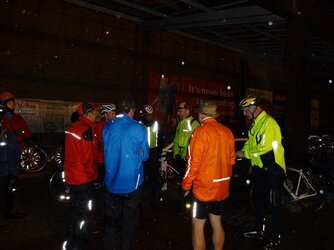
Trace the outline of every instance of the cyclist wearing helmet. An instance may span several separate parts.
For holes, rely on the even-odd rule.
[[[3,117],[3,128],[7,129],[9,131],[14,133],[21,147],[23,146],[23,141],[27,139],[31,136],[31,132],[26,122],[22,117],[22,116],[16,113],[15,112],[16,103],[15,102],[15,97],[12,93],[8,92],[2,92],[0,95],[1,104],[3,105],[5,109],[5,113]]]
[[[239,105],[245,117],[251,121],[252,123],[248,132],[248,139],[241,151],[236,152],[236,156],[240,158],[246,158],[250,160],[252,167],[252,172],[254,183],[254,187],[256,218],[256,224],[254,229],[243,234],[245,238],[252,238],[263,239],[265,231],[265,224],[264,226],[266,206],[268,206],[272,215],[272,225],[271,236],[268,242],[264,244],[263,249],[275,249],[280,243],[281,204],[283,189],[283,181],[286,169],[284,155],[284,149],[281,143],[282,138],[280,128],[276,121],[261,108],[260,103],[260,99],[255,96],[251,95],[243,98]]]
[[[151,191],[151,199],[150,203],[152,207],[156,207],[159,203],[159,194],[160,188],[158,184],[159,176],[159,155],[161,147],[160,148],[159,130],[159,126],[158,122],[153,119],[153,106],[145,104],[140,111],[141,120],[139,122],[145,126],[147,131],[148,142],[150,149],[150,155],[148,160],[144,164],[144,169],[147,174],[146,182]]]
[[[111,103],[112,104],[107,104],[101,105],[100,110],[100,114],[101,112],[102,117],[104,117],[106,121],[109,121],[115,118],[116,114],[116,105]]]
[[[116,105],[111,103],[109,104],[104,104],[100,106],[100,113],[102,117],[102,119],[96,124],[96,128],[98,141],[98,157],[99,177],[99,182],[102,183],[104,179],[104,171],[105,173],[104,162],[103,146],[102,135],[102,131],[105,124],[115,118],[116,114]]]
[[[20,160],[20,151],[19,144],[14,133],[8,130],[2,126],[4,120],[3,118],[6,112],[6,108],[0,104],[0,210],[1,216],[9,219],[14,218],[23,218],[26,214],[13,211],[14,206],[15,188],[18,177]]]
[[[94,184],[98,177],[97,163],[96,159],[97,151],[97,138],[95,130],[95,121],[98,113],[94,104],[85,102],[78,105],[77,110],[79,116],[80,116],[79,120],[71,124],[65,132],[66,136],[65,140],[64,159],[64,166],[65,182],[70,186],[71,205],[69,208],[69,214],[67,228],[67,239],[64,244],[65,249],[83,249],[89,238],[89,233],[87,219],[89,217],[90,211],[89,205],[93,197],[95,186]]]

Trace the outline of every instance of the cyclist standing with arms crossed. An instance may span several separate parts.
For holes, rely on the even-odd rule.
[[[23,141],[31,137],[31,132],[26,122],[22,117],[22,116],[16,113],[15,112],[16,105],[15,101],[15,97],[12,93],[8,92],[2,92],[0,95],[1,104],[4,106],[6,112],[5,113],[3,117],[3,128],[7,129],[9,131],[14,133],[19,143],[21,148],[23,147]]]
[[[255,228],[252,230],[242,235],[246,238],[264,239],[265,229],[265,214],[268,205],[272,216],[271,238],[264,244],[263,248],[268,250],[275,249],[279,246],[281,238],[280,232],[281,224],[281,207],[283,188],[283,183],[286,169],[284,155],[284,149],[281,143],[282,137],[280,128],[276,121],[261,108],[260,103],[260,99],[256,96],[250,95],[242,99],[239,105],[245,117],[251,121],[252,123],[248,132],[248,139],[241,151],[236,152],[236,157],[250,159],[252,167],[252,174],[254,186],[254,199],[256,218]]]
[[[20,157],[20,151],[19,144],[14,133],[9,131],[2,127],[3,117],[6,112],[4,107],[0,103],[0,210],[1,216],[4,216],[4,218],[11,219],[23,218],[27,215],[25,213],[21,213],[14,210],[14,200],[15,188],[18,175],[19,171]]]

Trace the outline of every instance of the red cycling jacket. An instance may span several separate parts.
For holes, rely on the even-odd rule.
[[[103,143],[102,136],[102,132],[103,128],[106,123],[106,121],[103,117],[97,124],[96,122],[96,131],[98,143],[98,163],[100,163],[100,164],[104,162]]]
[[[22,148],[23,144],[23,141],[27,139],[31,136],[31,132],[26,122],[22,117],[21,115],[15,113],[13,114],[8,114],[4,115],[3,120],[3,128],[4,128],[11,132],[15,134],[17,139],[19,143],[21,148]]]
[[[68,128],[66,132],[65,149],[64,168],[65,176],[66,183],[73,185],[78,185],[93,181],[98,178],[97,155],[98,151],[97,144],[97,137],[95,131],[95,123],[84,117],[80,117],[80,119],[74,123]]]

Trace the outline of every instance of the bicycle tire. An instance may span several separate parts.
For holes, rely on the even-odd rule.
[[[313,196],[299,200],[299,202],[304,211],[311,213],[313,213],[317,212],[323,208],[326,203],[328,194],[327,185],[327,181],[323,174],[316,174],[318,175],[311,176],[309,180],[313,188],[316,190],[317,194]],[[308,189],[304,183],[304,186],[301,186],[301,190],[305,190],[306,192],[309,191],[304,189]]]
[[[254,194],[254,186],[253,184],[250,188],[249,193],[249,204],[251,208],[251,209],[255,214],[256,209],[255,208],[255,203],[254,199],[255,201]],[[265,218],[269,218],[273,215],[270,212],[269,207],[266,207],[265,212]],[[284,198],[282,195],[282,203]]]
[[[51,195],[55,200],[59,202],[66,203],[70,202],[69,188],[64,179],[63,169],[57,169],[52,175],[49,181],[49,191]]]
[[[40,148],[36,146],[31,146],[33,147],[28,147],[24,149],[21,153],[20,158],[20,164],[23,169],[28,172],[37,172],[42,170],[45,166],[47,162],[47,155],[45,151]]]

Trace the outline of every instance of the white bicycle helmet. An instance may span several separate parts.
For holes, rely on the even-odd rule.
[[[105,105],[101,105],[100,109],[100,113],[103,115],[105,113],[111,113],[112,111],[116,111],[116,105],[114,104],[103,104]]]
[[[143,105],[142,109],[140,110],[140,114],[142,115],[153,114],[153,107],[150,105],[149,105],[145,104],[147,105]]]

